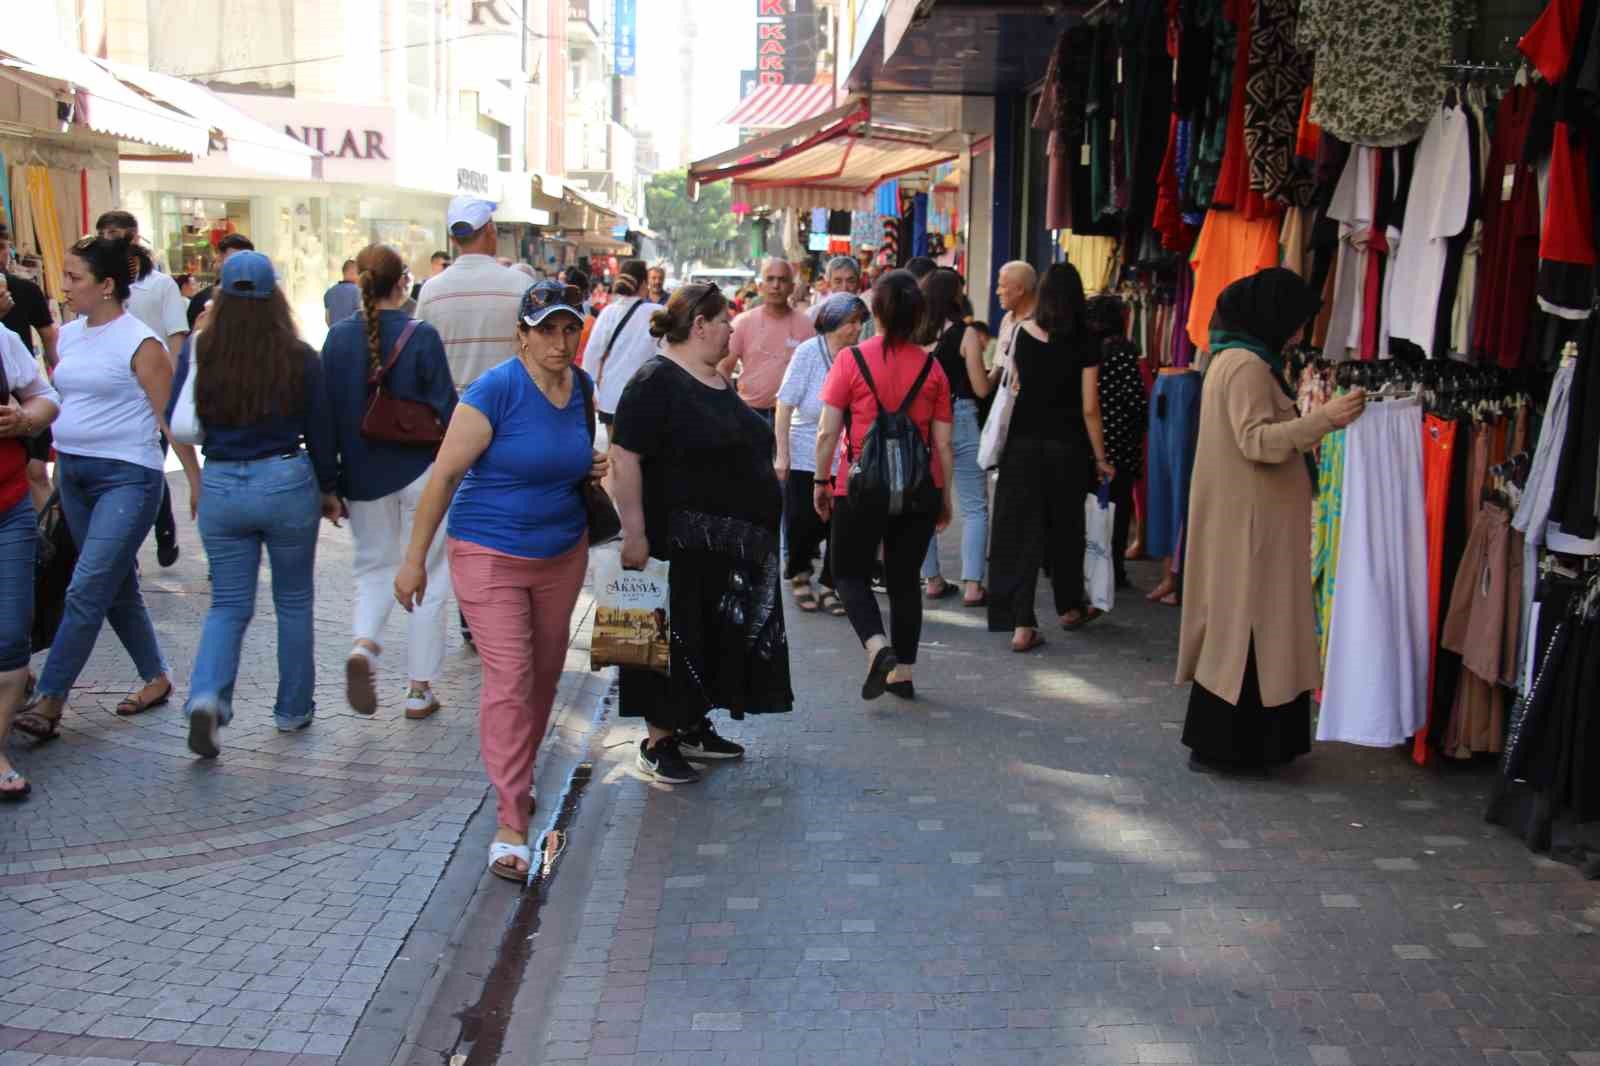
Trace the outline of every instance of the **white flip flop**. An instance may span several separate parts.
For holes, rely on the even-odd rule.
[[[520,845],[496,841],[491,844],[489,851],[488,869],[493,874],[504,879],[525,884],[531,867],[531,850],[527,844]],[[519,871],[500,862],[505,858],[518,859],[529,865],[529,871]]]

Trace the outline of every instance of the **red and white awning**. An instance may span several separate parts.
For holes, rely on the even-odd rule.
[[[785,127],[817,117],[834,106],[834,88],[827,84],[781,84],[757,86],[731,113],[721,120],[722,125],[751,129],[772,129]]]

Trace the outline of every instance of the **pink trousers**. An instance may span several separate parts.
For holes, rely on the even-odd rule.
[[[545,559],[529,559],[508,555],[474,543],[450,538],[447,549],[453,585],[481,660],[480,743],[482,759],[497,796],[499,826],[525,834],[529,827],[533,773],[537,752],[545,735],[568,648],[570,621],[587,569],[588,547],[586,537],[562,555]]]

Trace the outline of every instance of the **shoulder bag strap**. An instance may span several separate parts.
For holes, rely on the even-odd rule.
[[[595,441],[597,433],[596,425],[597,421],[594,392],[595,385],[586,372],[580,368],[574,366],[572,370],[576,378],[578,386],[582,391],[584,396],[589,437],[591,449]]]
[[[389,357],[377,372],[369,376],[369,384],[379,384],[393,368],[406,345],[420,324],[420,320],[413,318],[407,324],[397,339]]]
[[[645,301],[641,296],[633,303],[623,315],[620,321],[608,340],[596,370],[596,384],[602,379],[607,361],[612,350],[631,317]]]

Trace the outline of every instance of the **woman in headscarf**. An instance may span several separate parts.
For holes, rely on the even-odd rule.
[[[787,558],[785,569],[798,610],[810,613],[820,608],[838,617],[846,612],[835,590],[831,561],[823,550],[831,525],[819,516],[812,504],[815,476],[816,433],[823,406],[820,390],[839,352],[859,342],[863,325],[870,314],[864,302],[852,293],[837,292],[821,301],[813,319],[819,335],[796,348],[787,368],[777,395],[775,431],[777,446],[774,468],[786,491]],[[824,555],[820,576],[820,598],[812,589],[812,563],[821,551]]]
[[[1319,308],[1318,297],[1295,273],[1274,267],[1233,283],[1221,294],[1211,324],[1211,362],[1204,382],[1190,506],[1178,682],[1194,682],[1182,740],[1191,750],[1190,767],[1198,771],[1259,771],[1310,751],[1309,692],[1320,684],[1320,666],[1312,604],[1308,537],[1314,488],[1305,456],[1328,432],[1352,423],[1364,409],[1365,397],[1359,390],[1340,396],[1301,418],[1284,375],[1284,348]]]

